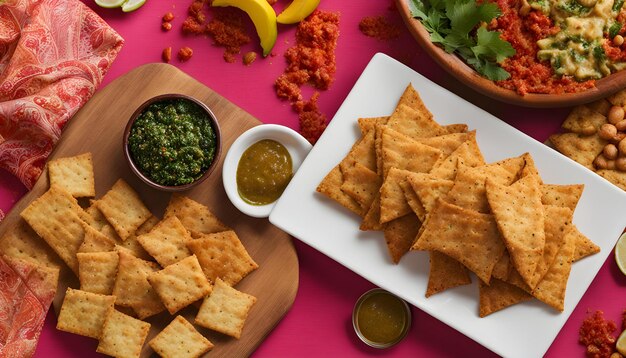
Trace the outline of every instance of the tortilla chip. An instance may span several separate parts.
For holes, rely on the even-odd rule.
[[[360,129],[362,136],[364,136],[369,132],[374,130],[377,123],[378,124],[383,124],[383,125],[387,123],[389,117],[387,116],[383,116],[385,117],[381,117],[359,118],[358,121],[358,125]]]
[[[19,219],[12,227],[8,228],[4,235],[0,239],[0,254],[24,260],[38,265],[42,265],[46,267],[58,269],[64,266],[63,262],[44,240],[39,237],[26,221]]]
[[[454,184],[446,196],[446,200],[455,205],[468,209],[484,213],[490,213],[491,211],[485,192],[485,181],[487,177],[503,185],[509,185],[515,180],[516,176],[501,166],[496,164],[492,164],[470,168],[460,162]]]
[[[440,150],[445,158],[451,154],[465,142],[467,141],[472,134],[470,133],[454,133],[434,137],[420,138],[415,138],[414,140],[419,143],[435,148]]]
[[[147,220],[152,215],[148,209],[143,203],[137,193],[123,180],[119,179],[113,186],[101,199],[97,200],[95,204],[118,234],[123,241],[138,229],[137,228]]]
[[[558,151],[586,167],[594,171],[593,162],[597,155],[601,153],[607,142],[598,136],[585,136],[574,133],[564,133],[562,134],[555,134],[549,137],[550,141]]]
[[[571,232],[570,230],[569,234],[574,236],[575,246],[575,250],[572,259],[573,262],[577,261],[583,258],[601,251],[600,247],[594,243],[588,238],[578,230],[576,226],[572,224]]]
[[[586,105],[575,106],[569,114],[561,126],[565,131],[581,134],[587,136],[596,133],[603,124],[607,123],[607,120],[605,116],[595,111]]]
[[[382,231],[387,224],[380,224],[380,194],[377,194],[372,203],[369,209],[365,215],[360,225],[359,229],[363,231]]]
[[[203,233],[215,233],[230,230],[230,228],[219,220],[206,206],[180,194],[174,193],[171,198],[165,211],[163,218],[167,218],[171,216],[176,216],[187,230]]]
[[[399,182],[405,181],[407,176],[411,172],[394,168],[392,168],[389,173],[380,189],[380,224],[385,223],[405,215],[413,211],[407,202]]]
[[[48,164],[48,168],[50,183],[50,187],[58,187],[66,191],[75,197],[91,197],[95,196],[95,186],[92,156],[90,152],[72,157],[68,157],[51,160]]]
[[[541,200],[543,205],[551,205],[569,208],[573,213],[581,196],[584,188],[584,184],[572,185],[566,185],[544,184],[541,186],[542,196]]]
[[[387,127],[404,134],[411,138],[417,138],[432,137],[447,134],[447,131],[433,119],[431,114],[427,110],[423,111],[417,111],[401,103],[394,111],[387,122]]]
[[[497,184],[489,177],[486,182],[486,195],[490,206],[496,219],[497,225],[502,234],[513,264],[526,283],[531,284],[534,272],[538,263],[542,259],[545,242],[544,221],[544,210],[541,200],[541,193],[540,186],[535,177],[528,176],[519,180],[510,186]]]
[[[547,304],[559,311],[562,312],[564,308],[565,295],[567,283],[571,269],[572,258],[575,250],[575,236],[568,233],[565,238],[565,242],[559,250],[552,264],[542,279],[532,293],[534,297]]]
[[[436,251],[429,251],[430,265],[429,275],[427,288],[425,296],[428,297],[451,288],[472,283],[468,270],[462,264],[446,255]]]
[[[522,178],[531,175],[535,177],[540,184],[543,184],[543,181],[535,165],[534,160],[530,154],[529,153],[525,153],[521,156],[524,160],[524,165],[522,169],[521,170],[519,177]]]
[[[626,172],[622,172],[614,170],[598,170],[596,173],[602,177],[615,185],[621,189],[626,191]]]
[[[603,115],[604,116],[608,116],[608,113],[612,105],[607,99],[603,98],[587,104],[587,107],[598,113]]]
[[[406,201],[420,221],[424,221],[427,214],[420,200],[408,181],[404,180],[399,183],[402,190],[405,196]]]
[[[500,280],[505,281],[508,279],[511,268],[510,257],[507,251],[505,251],[499,260],[496,264],[492,272],[492,277]]]
[[[387,225],[384,230],[384,235],[390,256],[393,262],[397,264],[405,253],[409,251],[414,242],[419,229],[421,225],[421,223],[415,215],[409,214],[391,221]]]
[[[457,133],[463,133],[468,132],[468,124],[458,123],[457,124],[453,124],[445,125],[443,127],[446,132],[450,134]]]
[[[42,237],[59,256],[72,270],[76,274],[78,274],[78,262],[76,259],[76,254],[85,236],[85,232],[82,220],[80,216],[84,212],[77,202],[75,198],[63,190],[57,187],[52,187],[40,197],[35,200],[25,209],[20,214],[41,238]]]
[[[435,178],[429,174],[420,174],[411,174],[407,176],[407,181],[415,192],[426,213],[428,213],[432,210],[438,199],[440,197],[444,198],[454,185],[454,181]]]
[[[545,243],[543,251],[543,257],[538,263],[532,278],[528,285],[530,288],[534,288],[547,272],[555,258],[560,248],[565,243],[565,236],[571,227],[571,223],[572,211],[568,208],[553,206],[549,205],[544,207],[544,221]]]
[[[469,270],[473,272],[484,282],[489,283],[493,269],[505,250],[504,244],[493,215],[485,214],[455,206],[439,199],[436,205],[430,213],[424,227],[423,231],[411,249],[416,250],[435,250],[445,254],[465,265]]]
[[[430,171],[436,162],[442,158],[442,153],[440,150],[417,142],[399,132],[387,128],[382,131],[382,138],[383,178],[386,178],[391,168],[403,169],[413,172],[420,172],[425,173]]]
[[[459,162],[468,167],[477,167],[486,164],[476,141],[475,135],[475,131],[468,133],[468,134],[468,139],[462,144],[452,153],[447,157],[441,160],[435,164],[430,174],[435,177],[443,179],[447,179],[451,180],[455,178]]]
[[[340,189],[344,181],[343,175],[341,172],[339,165],[337,165],[329,172],[316,189],[316,191],[327,196],[328,197],[359,216],[363,216],[363,210],[359,203]]]
[[[489,285],[479,282],[479,316],[484,317],[490,314],[518,303],[532,299],[531,295],[517,287],[495,278],[494,277]]]
[[[405,105],[411,108],[420,113],[427,118],[433,118],[432,114],[427,108],[423,102],[419,94],[414,88],[410,82],[405,89],[398,102],[397,107],[401,105]]]
[[[341,186],[341,190],[358,202],[363,210],[367,210],[378,193],[383,182],[376,172],[369,169],[360,163],[355,163],[355,165],[344,173],[344,181]]]
[[[345,176],[346,171],[353,167],[356,163],[360,163],[367,168],[373,171],[377,171],[376,153],[374,147],[374,131],[370,131],[359,141],[355,144],[345,158],[341,161],[339,165],[342,172]]]

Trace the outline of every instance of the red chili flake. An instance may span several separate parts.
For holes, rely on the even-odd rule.
[[[191,4],[188,9],[188,17],[183,21],[182,28],[183,33],[188,34],[192,34],[196,35],[204,33],[205,22],[206,20],[206,15],[202,11],[203,8],[206,1],[204,0],[194,0]]]
[[[586,352],[586,356],[594,358],[601,358],[608,357],[615,352],[615,345],[616,339],[612,334],[616,328],[616,324],[612,321],[605,320],[603,311],[598,310],[584,320],[579,331],[579,342],[587,347]]]
[[[320,90],[327,90],[333,81],[336,70],[335,52],[339,31],[339,14],[317,10],[299,24],[296,31],[296,45],[285,52],[285,57],[287,61],[287,68],[277,79],[275,83],[275,89],[278,97],[289,101],[294,109],[299,115],[301,133],[312,143],[315,143],[327,125],[327,118],[319,110],[317,104],[320,92],[316,92],[308,102],[303,101],[300,87],[306,83]]]
[[[177,55],[179,60],[179,61],[184,62],[188,60],[192,57],[193,54],[193,50],[189,47],[184,47],[180,49]]]
[[[169,12],[164,15],[163,14],[162,21],[165,22],[171,22],[174,18],[174,16],[172,12]]]
[[[401,28],[396,24],[390,22],[386,17],[382,16],[370,16],[362,19],[359,23],[359,30],[366,36],[375,38],[379,40],[387,40],[394,39],[399,37],[401,33]]]
[[[163,62],[168,63],[171,61],[171,57],[172,49],[171,47],[168,47],[164,49],[162,53],[162,58]]]

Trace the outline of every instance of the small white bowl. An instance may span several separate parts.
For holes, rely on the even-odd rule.
[[[236,180],[237,167],[240,159],[245,150],[258,141],[265,139],[275,140],[285,146],[291,156],[293,172],[295,173],[310,151],[312,146],[307,140],[294,130],[284,126],[272,124],[264,124],[252,128],[240,135],[233,143],[229,149],[224,160],[222,175],[224,188],[228,197],[235,207],[248,216],[260,218],[268,217],[276,202],[264,205],[252,205],[244,201],[239,195]]]

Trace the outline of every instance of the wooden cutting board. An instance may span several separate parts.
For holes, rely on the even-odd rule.
[[[209,106],[219,121],[222,137],[222,153],[219,164],[209,178],[197,187],[184,194],[206,205],[223,221],[234,229],[252,257],[261,266],[240,282],[235,288],[258,297],[251,311],[239,340],[204,329],[198,328],[215,346],[208,356],[238,357],[250,355],[281,319],[293,304],[298,286],[298,259],[290,237],[269,223],[268,219],[255,219],[240,213],[230,202],[223,187],[221,175],[223,160],[233,141],[246,130],[259,124],[258,120],[219,95],[173,66],[165,64],[147,64],[133,70],[117,79],[99,92],[78,112],[66,127],[62,137],[50,158],[68,157],[90,151],[93,155],[97,197],[101,197],[120,177],[127,181],[137,192],[157,217],[161,218],[171,194],[152,189],[135,177],[125,161],[122,148],[123,131],[130,116],[137,107],[146,100],[159,94],[180,93],[192,96]],[[0,237],[21,219],[19,213],[32,201],[48,190],[48,178],[44,172],[30,192],[17,203],[0,225]],[[79,288],[76,278],[66,273],[62,278],[54,305],[57,313],[67,286]],[[148,319],[152,326],[147,342],[173,318],[166,312]],[[180,312],[192,322],[198,309],[191,306]],[[145,343],[142,357],[154,354],[149,346]]]

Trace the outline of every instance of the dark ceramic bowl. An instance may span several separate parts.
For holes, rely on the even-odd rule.
[[[123,147],[125,158],[131,169],[140,179],[148,185],[154,188],[165,191],[183,191],[188,190],[206,180],[215,168],[220,159],[221,149],[221,135],[219,125],[215,116],[206,104],[192,97],[181,94],[162,94],[149,99],[137,108],[131,116],[125,128],[123,139]],[[128,145],[128,141],[131,129],[136,120],[143,111],[150,105],[157,102],[172,99],[184,99],[192,102],[196,104],[204,110],[210,120],[210,123],[216,136],[216,151],[212,163],[206,170],[203,175],[191,183],[174,186],[163,185],[153,181],[145,175],[133,161]]]

